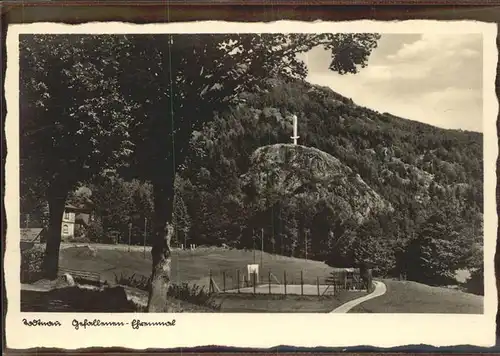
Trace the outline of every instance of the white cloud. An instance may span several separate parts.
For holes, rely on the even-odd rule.
[[[481,35],[454,35],[432,34],[423,34],[421,39],[411,43],[405,44],[393,55],[388,55],[387,58],[394,61],[416,61],[425,60],[431,58],[444,59],[448,59],[458,54],[458,52],[465,48],[470,51],[474,51],[474,47],[481,44]]]
[[[422,36],[392,35],[384,35],[369,59],[368,66],[355,75],[347,75],[341,76],[328,70],[329,53],[319,48],[313,49],[307,56],[309,72],[308,80],[313,83],[328,86],[340,93],[353,99],[356,103],[381,111],[447,128],[457,128],[478,131],[482,131],[482,39],[480,35],[452,35],[435,34]]]
[[[392,80],[396,79],[407,80],[416,80],[425,78],[428,74],[428,68],[422,67],[417,70],[412,70],[415,69],[411,66],[405,65],[404,64],[399,66],[397,71],[393,66],[387,65],[375,65],[369,66],[365,69],[361,75],[365,80],[384,81]]]
[[[470,58],[479,57],[480,55],[479,51],[470,49],[468,48],[463,48],[459,53],[459,55],[465,58]]]

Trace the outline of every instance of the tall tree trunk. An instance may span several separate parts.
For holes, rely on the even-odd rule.
[[[61,228],[66,199],[69,191],[56,183],[53,183],[49,189],[48,193],[49,213],[49,217],[48,230],[46,238],[46,246],[43,269],[46,278],[52,280],[57,278],[58,267],[59,263],[59,255],[61,240]]]
[[[157,183],[153,183],[154,195],[153,239],[152,244],[152,272],[148,305],[148,312],[168,312],[167,295],[171,278],[171,254],[170,243],[173,233],[172,219],[173,205],[173,181]]]

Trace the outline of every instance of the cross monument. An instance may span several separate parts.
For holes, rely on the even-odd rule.
[[[293,139],[293,144],[296,145],[297,145],[297,139],[301,136],[298,136],[297,127],[297,117],[295,114],[293,117],[293,136],[291,136],[291,139]]]

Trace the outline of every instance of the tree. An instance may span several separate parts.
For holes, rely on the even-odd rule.
[[[153,192],[152,185],[148,182],[144,182],[133,178],[133,180],[129,182],[125,182],[125,185],[130,192],[131,196],[131,204],[133,207],[133,215],[136,215],[136,220],[132,219],[133,226],[132,235],[132,239],[133,243],[144,243],[151,244],[151,225],[150,223],[152,220],[154,208],[153,203]]]
[[[100,231],[98,227],[102,227],[102,234],[99,238],[106,238],[100,242],[111,242],[106,235],[115,234],[118,240],[114,242],[128,243],[129,228],[129,224],[132,224],[131,234],[130,239],[132,244],[144,243],[144,229],[148,227],[147,220],[151,221],[153,208],[152,197],[152,189],[150,184],[134,179],[130,181],[126,181],[122,178],[118,176],[110,176],[97,178],[89,185],[91,192],[91,197],[94,207],[94,214],[98,221],[92,227],[96,232]],[[97,232],[93,234],[97,237]]]
[[[409,241],[405,251],[405,269],[407,273],[408,279],[430,284],[445,284],[454,279],[456,270],[462,268],[466,268],[472,258],[473,248],[471,236],[454,220],[453,216],[442,211],[439,211],[432,214],[422,225],[415,238]]]
[[[178,178],[175,181],[174,206],[173,219],[172,217],[176,243],[178,245],[182,243],[186,249],[187,247],[187,238],[191,225],[190,217],[189,217],[186,205],[183,198],[183,192],[182,188],[179,183],[182,180]]]
[[[21,182],[24,187],[34,179],[41,181],[38,191],[48,202],[50,212],[44,266],[45,275],[51,279],[57,277],[61,231],[61,223],[65,202],[69,192],[74,189],[79,181],[87,180],[101,170],[112,167],[124,156],[128,154],[131,147],[128,135],[130,117],[133,107],[121,96],[117,79],[119,75],[117,54],[122,45],[120,36],[60,35],[21,35],[20,40],[20,133]]]
[[[98,218],[103,230],[104,234],[117,234],[118,242],[127,243],[128,233],[128,226],[134,208],[132,200],[132,192],[126,185],[122,178],[114,177],[104,177],[91,184],[90,188],[92,192],[92,199],[95,205],[94,214]]]
[[[69,192],[67,199],[68,202],[73,205],[79,207],[85,207],[90,208],[94,205],[93,204],[91,197],[92,193],[90,189],[87,187],[82,185],[75,190]]]
[[[356,239],[351,247],[354,253],[354,264],[359,266],[365,263],[369,265],[373,268],[374,273],[380,276],[385,276],[388,272],[393,270],[395,266],[395,262],[394,247],[390,241],[388,234],[380,225],[379,221],[373,218],[364,222],[359,228],[357,232],[358,239]]]

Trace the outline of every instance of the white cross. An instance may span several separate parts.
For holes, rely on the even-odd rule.
[[[291,139],[293,139],[293,144],[296,145],[297,145],[297,139],[301,136],[298,136],[297,127],[297,117],[295,114],[293,117],[293,136],[291,136]]]

